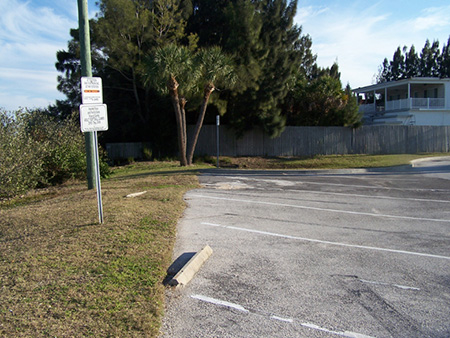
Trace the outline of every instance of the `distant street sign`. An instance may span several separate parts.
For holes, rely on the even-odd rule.
[[[102,79],[99,77],[81,77],[82,104],[103,104],[102,83]]]
[[[108,125],[107,108],[106,104],[81,104],[80,107],[80,117],[81,131],[84,132],[103,131],[108,130]]]

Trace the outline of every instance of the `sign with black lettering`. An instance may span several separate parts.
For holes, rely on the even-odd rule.
[[[80,107],[80,117],[81,131],[84,132],[103,131],[108,130],[108,125],[107,108],[106,104],[94,104],[96,105],[88,104],[89,105],[81,104]]]
[[[99,77],[81,77],[81,82],[82,104],[103,104],[102,83],[102,79]]]

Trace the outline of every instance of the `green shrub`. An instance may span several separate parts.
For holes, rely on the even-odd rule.
[[[153,154],[151,146],[147,143],[148,144],[144,144],[142,152],[143,152],[143,159],[148,161],[153,159]]]
[[[0,198],[5,198],[17,195],[37,186],[43,173],[43,144],[35,142],[29,135],[24,127],[26,114],[22,109],[12,114],[8,113],[4,111],[0,111]]]
[[[77,115],[64,120],[59,120],[52,117],[45,111],[39,110],[30,111],[22,109],[13,113],[8,113],[4,111],[0,111],[0,198],[6,198],[14,196],[36,187],[42,187],[62,183],[70,179],[81,179],[86,177],[86,161],[84,137],[80,130]],[[103,177],[109,175],[110,171],[105,159],[104,152],[100,151],[101,156],[100,169]]]

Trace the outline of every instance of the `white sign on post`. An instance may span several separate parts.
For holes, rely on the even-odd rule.
[[[106,104],[103,104],[102,85],[102,81],[100,77],[81,77],[82,103],[79,108],[80,110],[80,124],[82,132],[94,132],[95,171],[97,187],[97,194],[99,217],[99,222],[103,224],[103,211],[101,195],[100,170],[99,161],[97,131],[103,131],[108,130],[108,125],[107,108]]]
[[[102,79],[99,77],[82,77],[81,80],[82,104],[103,104],[102,83]]]
[[[80,117],[81,131],[83,132],[104,131],[108,130],[108,123],[107,108],[106,104],[98,104],[94,105],[90,104],[87,105],[83,103],[80,107]]]

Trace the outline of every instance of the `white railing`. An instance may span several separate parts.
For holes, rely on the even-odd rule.
[[[362,113],[374,113],[376,111],[375,106],[373,103],[371,104],[363,104],[359,106],[359,111]]]
[[[360,105],[360,112],[365,113],[373,113],[377,111],[393,111],[397,110],[418,109],[428,109],[432,110],[445,108],[445,98],[411,98],[409,99],[405,99],[390,101],[386,101],[386,107],[380,106],[375,107],[375,104],[366,104]]]
[[[441,98],[412,98],[411,100],[411,104],[412,108],[427,109],[440,109],[445,108],[445,99]]]
[[[409,109],[410,107],[410,99],[403,99],[399,100],[389,101],[387,102],[386,111],[396,110],[400,110]]]

